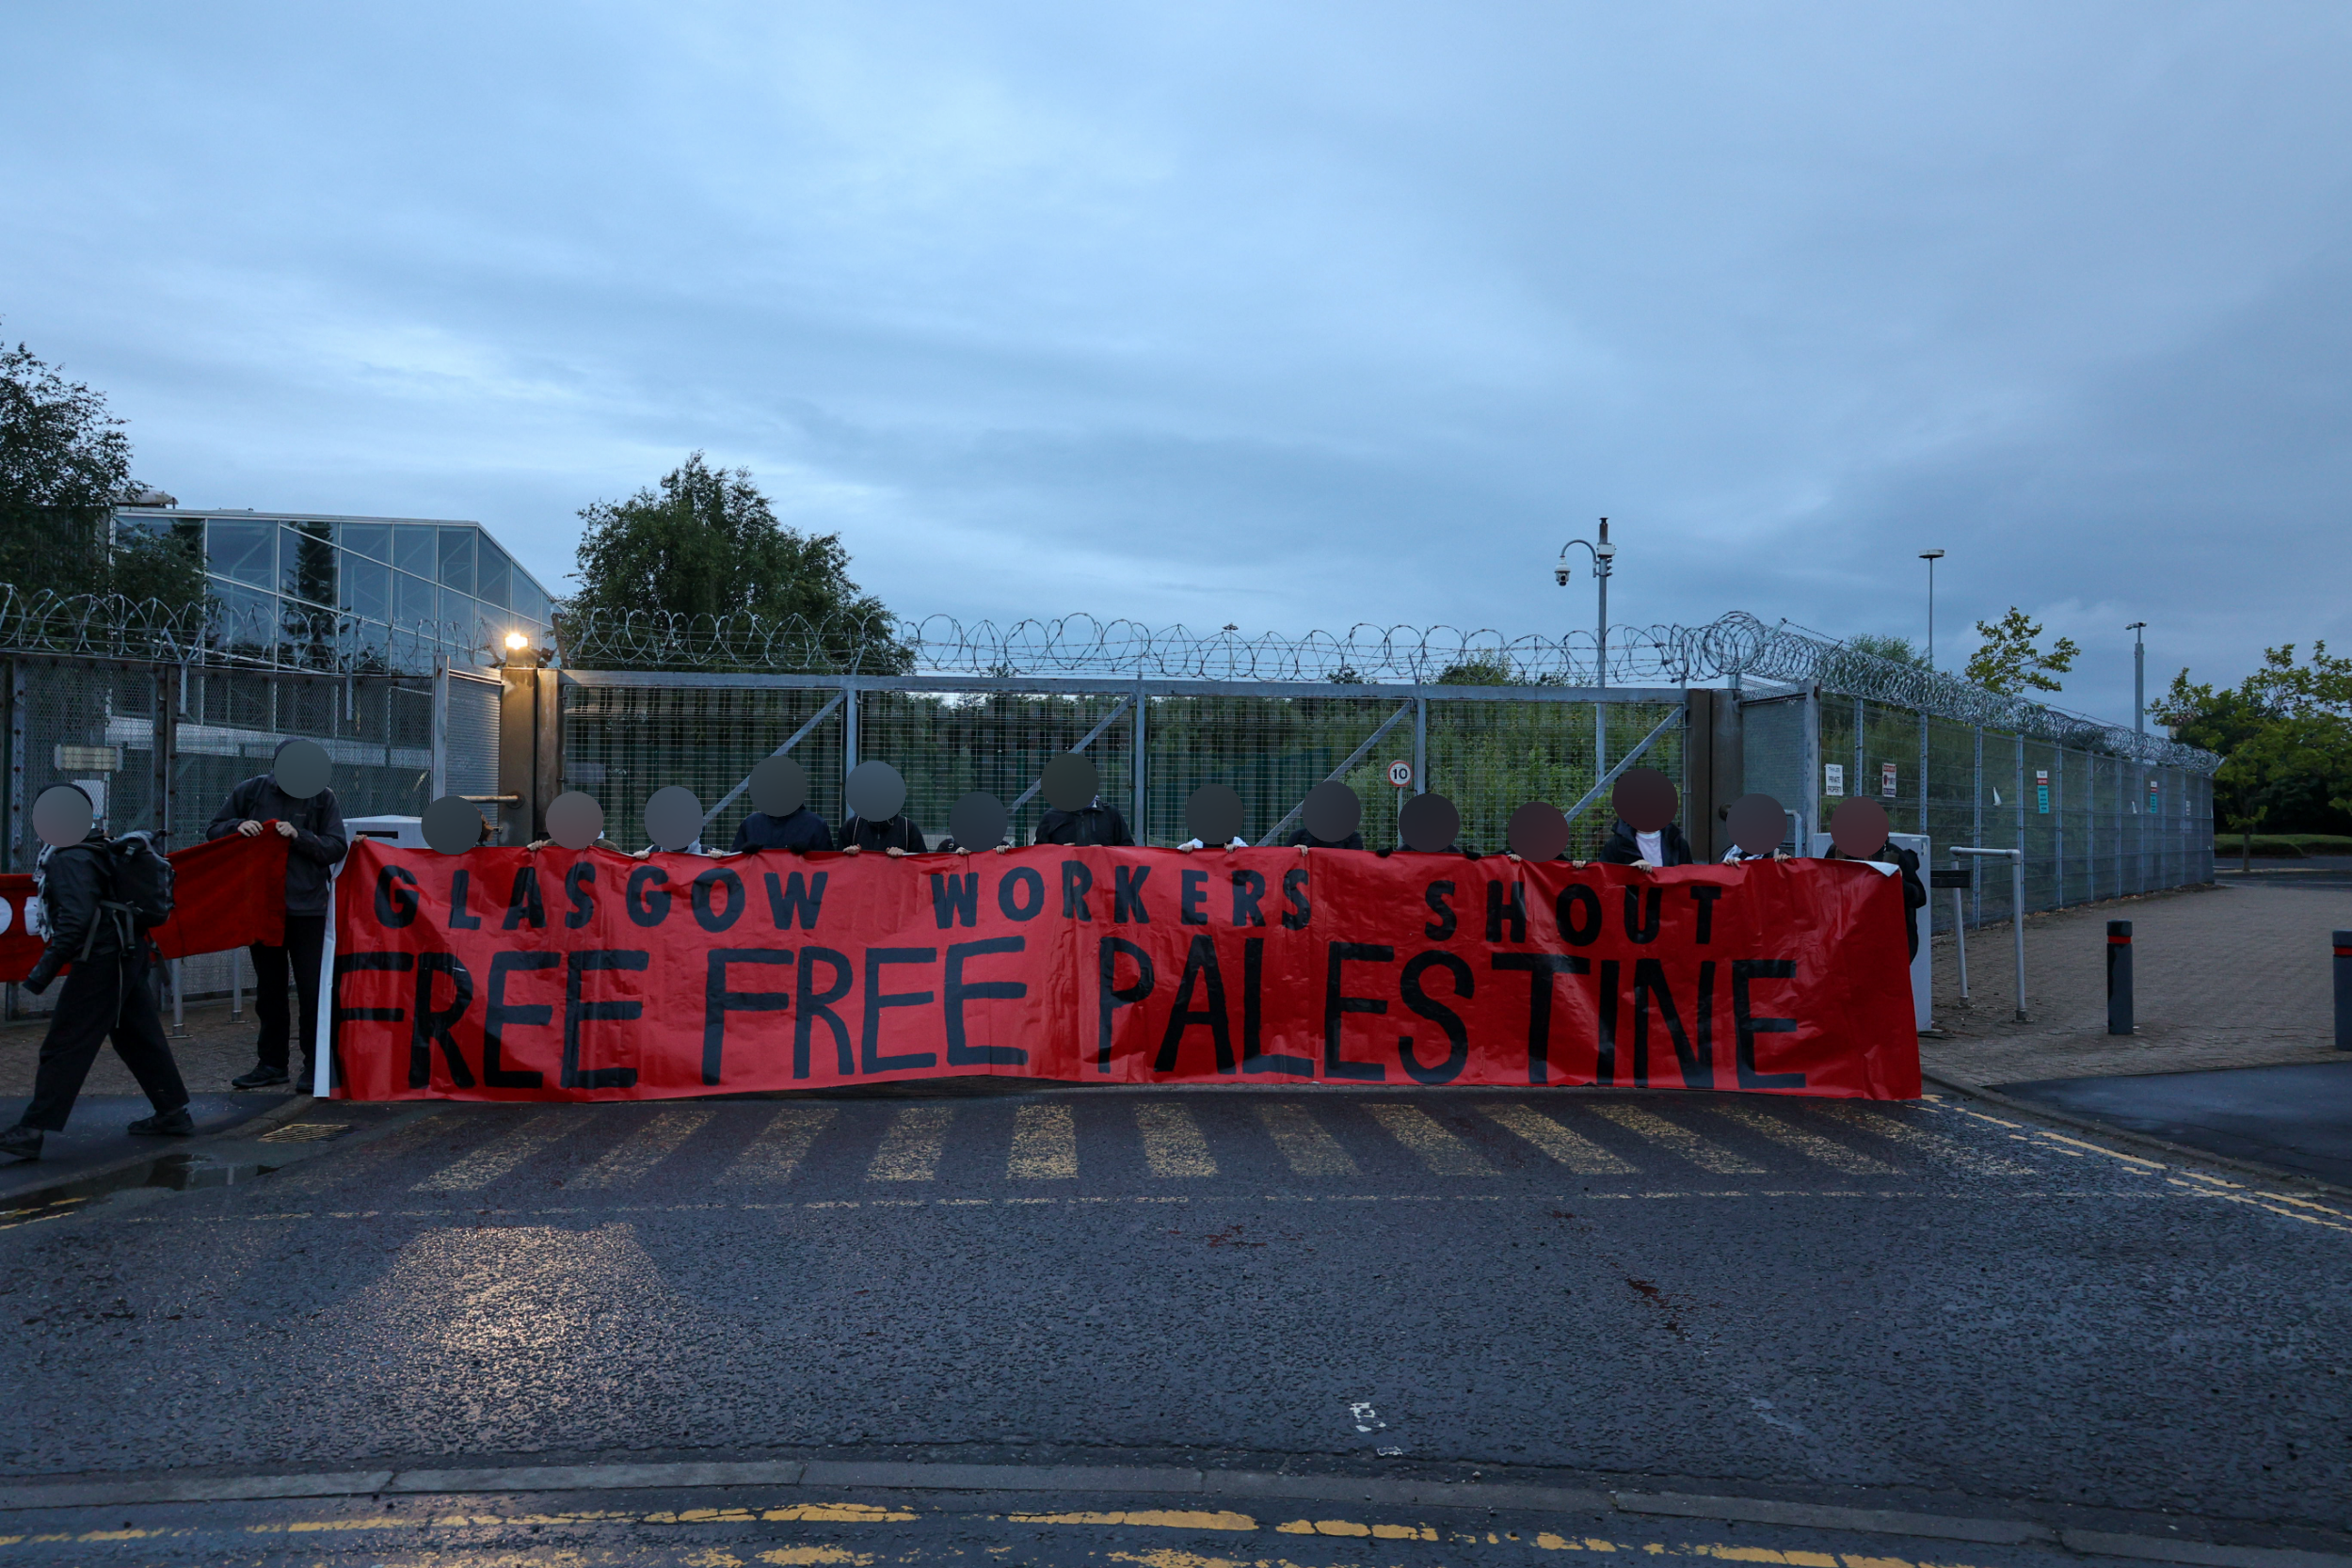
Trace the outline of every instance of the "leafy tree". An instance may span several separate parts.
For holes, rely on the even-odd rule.
[[[1924,650],[1901,636],[1864,633],[1847,639],[1845,647],[1851,650],[1889,662],[1924,668],[1928,663]]]
[[[205,590],[201,564],[179,540],[135,528],[113,538],[113,507],[140,489],[130,478],[130,441],[100,392],[70,381],[22,344],[0,351],[0,579],[26,591],[48,589],[66,594],[118,593],[136,599],[158,599],[177,608],[199,600]]]
[[[2044,652],[2037,645],[2044,628],[2013,605],[1997,623],[1976,622],[1976,630],[1984,640],[1965,667],[1966,680],[1992,691],[2011,696],[2030,689],[2054,693],[2062,688],[2056,677],[2069,672],[2080,649],[2071,639],[2061,636]]]
[[[1449,664],[1438,675],[1434,683],[1480,686],[1503,686],[1520,683],[1509,662],[1498,654],[1485,653],[1472,655]]]
[[[911,668],[911,652],[897,639],[889,614],[878,599],[865,594],[846,576],[850,559],[837,534],[804,535],[783,526],[746,469],[712,469],[698,450],[650,488],[619,502],[597,502],[580,511],[584,527],[573,577],[582,586],[565,607],[569,616],[655,611],[684,617],[748,615],[767,623],[805,625],[808,659],[829,667],[854,660],[858,668],[881,674]]]
[[[2352,658],[2328,654],[2324,642],[2314,642],[2309,662],[2297,663],[2294,644],[2264,650],[2263,666],[2233,689],[2191,682],[2184,668],[2152,711],[2182,741],[2221,754],[2227,760],[2215,777],[2215,808],[2221,825],[2230,831],[2342,832],[2352,830]]]

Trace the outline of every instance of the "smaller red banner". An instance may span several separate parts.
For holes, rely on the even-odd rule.
[[[272,829],[251,839],[234,836],[196,844],[168,854],[175,872],[173,918],[149,934],[165,958],[224,951],[255,943],[282,943],[287,840]],[[0,900],[5,902],[6,926],[0,933],[0,982],[21,981],[32,971],[45,945],[29,931],[25,906],[36,891],[32,875],[0,873]]]

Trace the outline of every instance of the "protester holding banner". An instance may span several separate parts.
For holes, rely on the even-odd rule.
[[[902,812],[879,823],[869,822],[854,815],[845,821],[840,831],[839,847],[845,853],[855,855],[867,850],[879,850],[892,856],[926,853],[926,841],[920,830]]]
[[[336,797],[325,782],[326,756],[315,743],[296,739],[280,743],[276,770],[237,783],[207,829],[207,840],[240,834],[249,838],[273,830],[288,841],[284,891],[285,918],[283,945],[255,944],[248,949],[255,970],[255,1003],[260,1024],[256,1066],[232,1082],[236,1089],[262,1089],[289,1083],[290,1033],[286,997],[290,968],[300,1003],[301,1074],[293,1083],[305,1092],[312,1080],[320,967],[333,869],[347,854],[348,837]],[[284,765],[291,748],[310,748],[296,759],[317,771],[315,790],[289,793]],[[307,776],[291,780],[300,790],[313,782]]]
[[[1903,921],[1909,957],[1916,959],[1918,944],[1917,924],[1912,913],[1928,903],[1928,894],[1919,873],[1919,861],[1914,852],[1893,845],[1891,839],[1878,849],[1863,855],[1848,855],[1833,843],[1825,858],[1871,861],[1897,867],[1903,888]]]
[[[1693,857],[1690,848],[1677,823],[1668,822],[1656,831],[1639,832],[1622,819],[1618,819],[1597,858],[1603,863],[1634,866],[1650,869],[1691,864]]]
[[[732,853],[742,853],[750,850],[783,850],[800,854],[835,849],[833,833],[823,818],[804,804],[779,818],[761,811],[754,811],[740,824],[731,845]]]
[[[1075,810],[1048,809],[1039,822],[1033,843],[1073,846],[1132,846],[1135,840],[1118,809],[1096,795],[1085,806]]]
[[[49,936],[40,959],[23,984],[39,996],[68,963],[72,968],[40,1051],[33,1096],[20,1122],[0,1134],[0,1152],[24,1160],[39,1160],[46,1133],[63,1130],[101,1044],[107,1036],[149,1099],[154,1114],[130,1124],[127,1130],[139,1135],[185,1136],[194,1132],[188,1093],[171,1053],[149,984],[148,941],[114,882],[115,847],[93,824],[81,842],[44,846],[38,863],[40,896]],[[154,854],[136,838],[122,841],[135,853]]]
[[[1301,827],[1293,832],[1287,840],[1288,845],[1302,848],[1320,848],[1364,850],[1365,842],[1360,830],[1351,832],[1338,840],[1325,840],[1315,837],[1308,828]]]

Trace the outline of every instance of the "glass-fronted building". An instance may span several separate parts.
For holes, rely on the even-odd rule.
[[[208,634],[218,653],[238,662],[278,667],[358,673],[430,674],[437,666],[479,667],[501,662],[505,636],[518,630],[544,648],[551,632],[549,594],[478,522],[125,506],[115,513],[118,533],[143,532],[179,541],[203,560],[212,601]]]

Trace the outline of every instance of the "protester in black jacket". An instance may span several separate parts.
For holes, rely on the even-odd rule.
[[[1294,831],[1287,840],[1288,845],[1304,848],[1335,848],[1359,850],[1366,848],[1361,831],[1352,831],[1340,840],[1330,840],[1315,837],[1306,829],[1303,827]]]
[[[746,817],[738,829],[731,847],[735,854],[754,849],[786,850],[804,854],[814,851],[830,851],[836,847],[831,828],[810,808],[803,805],[780,819],[757,810]]]
[[[255,1004],[260,1027],[256,1067],[232,1081],[238,1090],[272,1087],[288,1083],[290,1034],[286,996],[290,968],[300,1005],[301,1072],[291,1084],[296,1093],[308,1093],[312,1081],[319,979],[332,872],[348,851],[348,837],[334,792],[328,788],[305,800],[287,795],[268,773],[236,784],[207,829],[207,840],[236,834],[255,838],[275,823],[274,830],[289,840],[285,887],[286,912],[283,945],[254,944],[248,949],[255,970]]]
[[[1619,818],[1597,858],[1601,863],[1656,868],[1691,864],[1694,858],[1689,845],[1678,825],[1670,822],[1657,834],[1637,834],[1630,825]]]
[[[1039,823],[1032,843],[1072,846],[1131,846],[1135,841],[1119,811],[1097,796],[1085,807],[1073,812],[1056,808],[1047,811]]]
[[[870,850],[879,850],[893,856],[926,853],[926,841],[919,828],[903,812],[883,823],[869,823],[854,815],[847,819],[841,827],[839,847],[847,854],[856,854]]]
[[[194,1131],[186,1090],[171,1053],[148,981],[148,943],[123,911],[103,907],[111,895],[105,837],[94,827],[83,843],[44,850],[40,862],[40,896],[50,935],[41,957],[24,984],[35,996],[42,993],[62,967],[72,965],[39,1054],[33,1096],[18,1124],[0,1133],[0,1152],[24,1160],[40,1159],[44,1132],[63,1129],[102,1042],[108,1037],[153,1107],[153,1114],[128,1125],[134,1135],[185,1136]]]
[[[1918,950],[1918,927],[1912,912],[1928,904],[1928,892],[1920,875],[1920,863],[1914,852],[1896,846],[1890,840],[1879,849],[1862,857],[1848,856],[1833,846],[1824,858],[1838,859],[1859,858],[1897,866],[1903,886],[1903,920],[1909,958],[1916,959]]]

